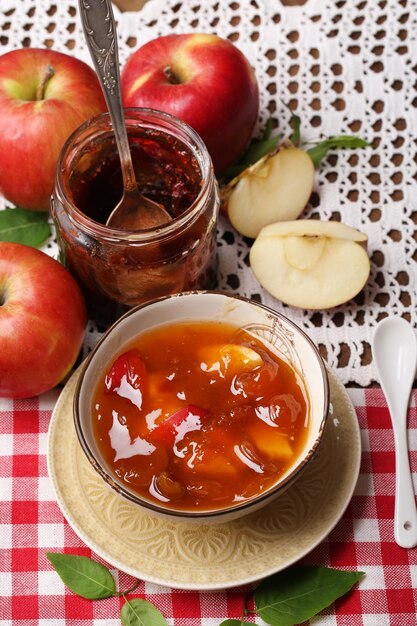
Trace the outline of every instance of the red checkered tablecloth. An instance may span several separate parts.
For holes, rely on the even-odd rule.
[[[77,537],[60,512],[47,472],[46,453],[47,432],[52,410],[59,394],[57,390],[35,399],[15,401],[0,399],[0,626],[118,626],[122,600],[110,599],[92,602],[79,598],[66,589],[45,556],[46,551],[62,551],[99,558]],[[395,462],[393,438],[388,411],[380,389],[364,390],[353,389],[349,394],[356,408],[362,435],[363,450],[361,471],[354,495],[343,517],[326,539],[303,560],[303,564],[315,564],[362,571],[366,573],[358,588],[309,623],[320,626],[417,626],[417,549],[405,550],[397,546],[393,541],[394,479]],[[239,589],[213,593],[178,591],[142,581],[132,597],[143,597],[154,603],[164,615],[171,626],[218,626],[226,617],[239,619],[246,590]],[[414,395],[409,414],[409,436],[411,467],[417,477],[417,391]],[[122,589],[128,588],[133,581],[128,575],[112,570]]]

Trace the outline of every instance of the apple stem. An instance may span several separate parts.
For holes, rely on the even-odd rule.
[[[171,84],[181,84],[181,81],[177,74],[172,70],[171,66],[166,66],[163,71],[165,75]]]
[[[55,73],[54,68],[49,64],[41,81],[37,87],[35,98],[38,101],[45,99],[45,93],[47,85],[52,77],[53,77]]]

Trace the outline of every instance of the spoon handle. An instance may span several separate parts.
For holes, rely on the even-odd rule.
[[[131,190],[136,188],[136,181],[130,151],[124,117],[124,112],[121,94],[118,51],[116,27],[112,8],[111,0],[79,0],[80,15],[87,45],[100,82],[112,122],[122,167],[125,190]]]
[[[394,536],[398,545],[405,548],[411,548],[417,546],[417,512],[414,489],[411,475],[408,454],[406,415],[403,420],[398,420],[394,428],[395,455],[396,471],[395,500],[394,525]],[[407,407],[404,412],[407,413]]]

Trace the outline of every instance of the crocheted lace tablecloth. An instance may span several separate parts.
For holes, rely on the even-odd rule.
[[[121,65],[138,45],[162,34],[196,31],[212,32],[232,40],[245,54],[255,68],[260,87],[261,107],[257,134],[271,114],[277,122],[279,130],[285,134],[290,131],[289,107],[301,117],[303,140],[344,133],[360,135],[372,144],[372,148],[334,153],[323,162],[316,176],[314,193],[303,216],[339,220],[367,233],[371,272],[367,285],[355,299],[331,310],[307,311],[286,306],[265,292],[254,277],[248,265],[249,246],[223,218],[218,229],[219,287],[261,301],[288,316],[308,333],[342,381],[366,386],[377,377],[369,355],[372,334],[377,321],[388,314],[404,316],[416,324],[417,244],[417,0],[310,0],[303,6],[285,7],[277,0],[198,0],[180,3],[176,0],[150,0],[139,13],[121,13],[116,9]],[[0,0],[0,54],[21,46],[50,47],[73,54],[91,64],[77,13],[77,0]],[[97,340],[98,331],[90,322],[85,347],[86,352]],[[51,240],[45,248],[48,253],[57,257],[56,242]]]

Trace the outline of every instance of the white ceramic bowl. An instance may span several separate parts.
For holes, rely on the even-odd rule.
[[[201,291],[168,296],[134,308],[118,320],[100,340],[85,362],[79,378],[74,400],[74,416],[76,431],[81,445],[90,462],[110,487],[123,497],[153,513],[165,515],[171,519],[183,521],[219,522],[233,519],[254,511],[265,505],[278,496],[295,481],[316,453],[326,424],[329,401],[329,386],[326,368],[315,346],[305,333],[287,318],[264,306],[240,297],[222,292],[205,292]],[[116,354],[136,336],[157,326],[169,323],[189,321],[222,321],[244,329],[266,343],[270,349],[292,366],[302,378],[310,405],[310,428],[304,447],[292,464],[272,487],[249,500],[221,509],[198,511],[173,510],[140,496],[119,479],[107,466],[96,444],[93,434],[91,411],[92,394],[104,369],[111,364]]]

